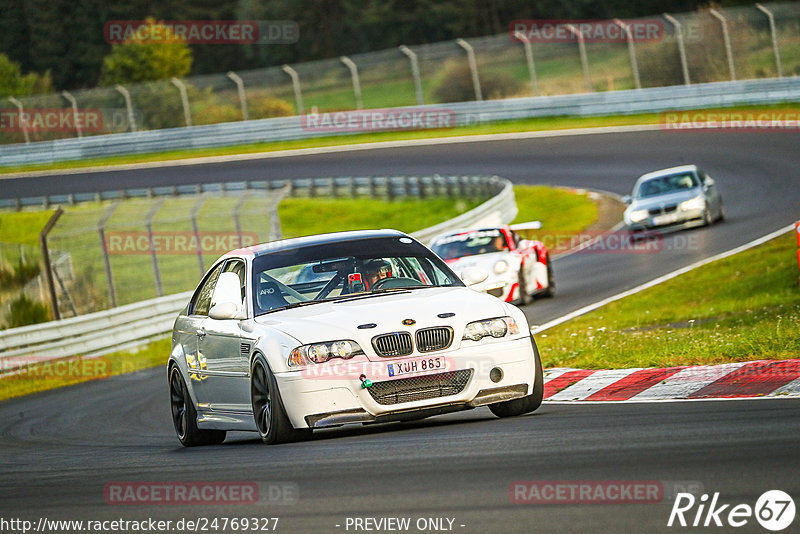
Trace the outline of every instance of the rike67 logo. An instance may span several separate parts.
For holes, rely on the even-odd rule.
[[[794,501],[788,494],[780,490],[770,490],[760,496],[753,507],[748,504],[724,504],[719,500],[720,494],[715,492],[709,502],[709,494],[703,494],[698,500],[691,493],[679,493],[676,497],[666,526],[697,527],[721,527],[726,526],[737,528],[750,524],[753,517],[764,528],[771,531],[782,531],[791,525],[795,518],[796,510]]]

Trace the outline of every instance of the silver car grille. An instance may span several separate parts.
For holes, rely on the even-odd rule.
[[[380,405],[390,405],[444,397],[458,394],[462,392],[470,381],[473,373],[473,369],[466,369],[430,375],[392,380],[373,383],[367,390],[374,400]]]
[[[415,335],[417,350],[422,353],[445,349],[450,346],[453,340],[453,330],[449,327],[433,327],[418,330]]]
[[[650,215],[657,215],[669,213],[676,211],[678,205],[669,205],[665,206],[662,206],[658,208],[652,208],[648,210]]]
[[[377,336],[372,339],[372,343],[377,355],[382,357],[405,356],[411,354],[413,350],[412,337],[408,332],[395,332],[384,334]]]

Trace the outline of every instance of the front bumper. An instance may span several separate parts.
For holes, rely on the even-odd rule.
[[[295,428],[335,426],[346,423],[360,423],[419,418],[518,398],[532,393],[535,370],[533,350],[529,336],[507,341],[487,340],[480,342],[464,342],[459,349],[395,358],[383,358],[379,361],[366,362],[361,367],[355,362],[344,362],[331,365],[328,372],[311,375],[302,371],[295,371],[275,374],[287,414]],[[382,377],[374,381],[373,390],[390,391],[382,397],[362,387],[361,375],[368,375],[370,369],[378,369],[391,363],[441,357],[448,363],[445,371],[423,372],[387,380]],[[502,370],[502,378],[496,382],[490,378],[490,372],[496,368]],[[421,386],[414,389],[406,387],[408,379]],[[462,386],[459,376],[463,377],[465,373],[469,374]],[[397,394],[391,393],[393,387]]]
[[[703,209],[695,209],[691,210],[679,211],[657,216],[651,216],[641,221],[636,223],[626,220],[626,225],[629,231],[633,232],[657,229],[662,230],[677,230],[699,226],[703,225],[703,218],[704,214]]]

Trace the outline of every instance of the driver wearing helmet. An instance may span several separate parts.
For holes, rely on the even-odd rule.
[[[380,259],[376,259],[372,260],[368,260],[364,266],[364,272],[366,285],[366,289],[369,290],[374,289],[374,285],[381,280],[391,276],[391,266],[388,261]]]

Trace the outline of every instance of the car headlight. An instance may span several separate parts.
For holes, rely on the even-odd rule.
[[[288,366],[293,367],[314,363],[318,364],[326,362],[333,358],[348,359],[360,354],[364,354],[359,344],[351,340],[339,340],[335,341],[310,344],[297,347],[290,354],[288,360]]]
[[[637,223],[647,218],[649,212],[645,209],[640,209],[638,210],[634,210],[629,213],[629,217],[632,222]]]
[[[697,210],[701,210],[705,208],[705,199],[703,196],[699,196],[686,201],[685,201],[680,204],[680,209],[683,211]]]
[[[513,318],[509,317],[502,317],[472,322],[466,325],[462,339],[467,340],[478,341],[485,337],[501,338],[507,335],[519,334],[519,327]]]
[[[496,274],[500,274],[508,270],[509,266],[507,262],[504,260],[500,260],[495,264],[494,269],[494,270]]]

